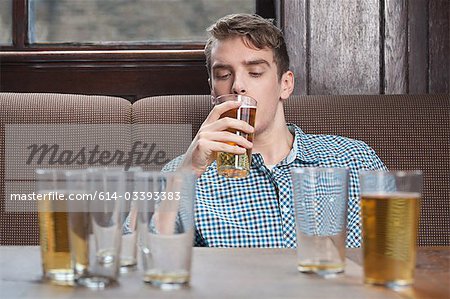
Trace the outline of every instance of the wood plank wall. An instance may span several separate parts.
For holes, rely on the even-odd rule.
[[[449,71],[450,67],[449,58],[450,60],[449,35],[450,30],[449,25],[450,11],[449,13],[450,0],[429,0],[429,24],[428,28],[429,32],[429,67],[428,71],[429,79],[429,89],[430,93],[441,93],[445,91],[449,94],[450,84],[450,76]]]
[[[340,0],[336,1],[320,0],[279,0],[281,15],[281,25],[284,30],[291,58],[291,66],[296,76],[296,85],[295,94],[394,94],[449,93],[449,58],[450,54],[449,39],[449,0]]]

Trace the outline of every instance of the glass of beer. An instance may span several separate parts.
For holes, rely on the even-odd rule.
[[[102,289],[114,283],[118,278],[120,263],[120,254],[122,234],[123,212],[125,197],[125,174],[123,170],[115,168],[93,168],[86,171],[70,171],[66,173],[70,191],[75,200],[69,202],[69,222],[71,253],[74,268],[76,284],[93,289]]]
[[[247,149],[246,154],[241,154],[241,155],[224,152],[217,152],[216,157],[218,173],[223,176],[230,178],[243,178],[248,176],[250,172],[252,153],[252,149]],[[256,100],[248,96],[232,94],[228,94],[213,98],[213,104],[217,105],[227,101],[236,101],[241,102],[241,107],[227,111],[221,115],[221,119],[227,117],[242,120],[248,123],[253,127],[255,126],[255,121],[257,104]],[[229,132],[242,136],[251,142],[253,142],[253,134],[248,134],[232,129],[228,129]],[[234,143],[228,143],[231,145],[237,145]]]
[[[414,272],[416,260],[416,252],[417,234],[420,211],[420,202],[422,190],[422,171],[362,171],[360,175],[361,197],[363,228],[364,276],[364,282],[368,284],[383,285],[393,288],[411,285],[414,280]]]
[[[68,170],[66,172],[67,188],[72,197],[79,197],[79,201],[75,198],[67,202],[68,212],[68,217],[69,239],[70,243],[72,264],[74,272],[74,280],[76,281],[80,278],[88,275],[89,260],[89,203],[88,198],[81,199],[87,194],[86,181],[86,170]]]
[[[36,178],[37,194],[43,199],[38,202],[39,213],[40,243],[44,279],[49,281],[54,284],[63,285],[73,285],[74,278],[71,261],[68,230],[68,216],[66,203],[67,189],[64,170],[60,169],[36,169]]]
[[[177,289],[189,284],[190,278],[191,261],[194,233],[194,206],[196,177],[194,173],[186,171],[179,171],[170,173],[148,172],[137,173],[135,177],[137,195],[135,199],[138,204],[138,223],[139,245],[141,249],[145,282],[162,289]]]
[[[134,177],[136,173],[143,171],[141,167],[132,167],[127,171],[125,171],[126,179],[126,197],[124,202],[125,208],[123,215],[121,255],[120,262],[121,267],[119,271],[125,273],[136,269],[137,261],[137,212],[138,214],[137,206],[137,202],[132,200],[132,196],[135,189]]]
[[[291,171],[297,235],[297,267],[300,272],[312,272],[323,276],[327,276],[343,272],[345,268],[345,255],[347,212],[348,190],[348,182],[349,170],[342,168],[296,168]]]

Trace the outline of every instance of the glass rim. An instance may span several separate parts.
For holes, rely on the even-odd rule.
[[[349,173],[350,169],[346,167],[296,167],[291,170],[292,175],[293,174],[303,174],[308,172],[313,173],[325,172],[326,173],[336,173],[340,172],[345,173]]]
[[[127,170],[123,170],[126,172],[141,172],[145,170],[140,166],[134,166],[132,167],[131,167]]]
[[[140,178],[141,179],[146,179],[154,177],[170,177],[174,176],[178,174],[184,175],[188,175],[197,178],[195,172],[191,170],[183,169],[184,170],[179,170],[171,172],[151,171],[143,171],[135,173],[135,180]]]
[[[96,172],[100,171],[105,172],[103,171],[114,172],[123,172],[125,171],[124,167],[120,167],[116,166],[112,167],[104,166],[101,166],[97,167],[91,167],[84,169],[88,172]]]
[[[42,175],[54,173],[58,173],[63,174],[67,171],[71,170],[75,170],[76,169],[64,168],[36,168],[35,170],[35,174]]]
[[[393,169],[395,170],[360,170],[359,172],[359,176],[376,175],[393,175],[399,177],[412,176],[416,175],[417,176],[422,176],[424,171],[420,170],[397,170]]]
[[[220,101],[225,98],[230,97],[236,98],[236,97],[238,98],[233,100],[237,101],[242,101],[242,98],[246,98],[250,100],[253,103],[249,104],[248,105],[248,106],[253,107],[257,107],[257,103],[256,99],[248,95],[238,94],[222,94],[224,95],[216,96],[211,96],[211,102],[213,105],[217,105],[221,103]]]
[[[86,169],[68,169],[63,173],[67,176],[77,175],[82,174],[87,174]]]
[[[98,180],[99,176],[107,180],[116,180],[117,178],[121,180],[126,180],[127,176],[127,172],[123,168],[117,167],[92,167],[86,169],[86,175],[87,179],[93,179]]]

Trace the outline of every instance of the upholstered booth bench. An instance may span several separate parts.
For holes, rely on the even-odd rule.
[[[450,165],[449,144],[450,136],[449,95],[356,95],[352,96],[293,96],[284,104],[288,122],[296,123],[307,133],[336,134],[365,141],[374,148],[380,157],[390,169],[400,169],[404,170],[421,169],[424,173],[424,188],[419,231],[419,245],[426,246],[450,245],[449,235],[450,229],[450,212],[449,183]],[[192,138],[211,109],[210,96],[205,95],[191,96],[162,96],[142,99],[132,104],[126,100],[117,97],[31,93],[25,94],[0,92],[0,245],[37,245],[39,240],[37,216],[36,212],[12,212],[5,209],[5,186],[12,181],[20,183],[22,179],[14,176],[17,172],[14,162],[7,163],[7,148],[11,146],[10,141],[14,136],[6,138],[8,126],[12,124],[36,125],[43,124],[112,124],[111,128],[122,128],[114,124],[131,125],[131,131],[112,129],[103,133],[122,148],[129,149],[134,138],[145,141],[147,137],[144,126],[139,129],[140,124],[192,124],[192,132],[186,138]],[[186,145],[175,142],[171,142],[181,153]],[[80,143],[85,140],[71,140]],[[171,138],[170,133],[163,138]]]

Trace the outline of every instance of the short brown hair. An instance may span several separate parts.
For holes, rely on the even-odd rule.
[[[272,22],[257,15],[243,14],[231,14],[220,19],[206,30],[210,35],[204,50],[206,58],[206,66],[209,74],[211,75],[211,54],[213,43],[218,40],[224,40],[233,37],[241,37],[245,38],[244,42],[248,42],[258,49],[268,48],[273,49],[274,59],[277,66],[278,76],[281,81],[282,74],[289,70],[289,58],[284,38],[280,29],[275,26]]]

